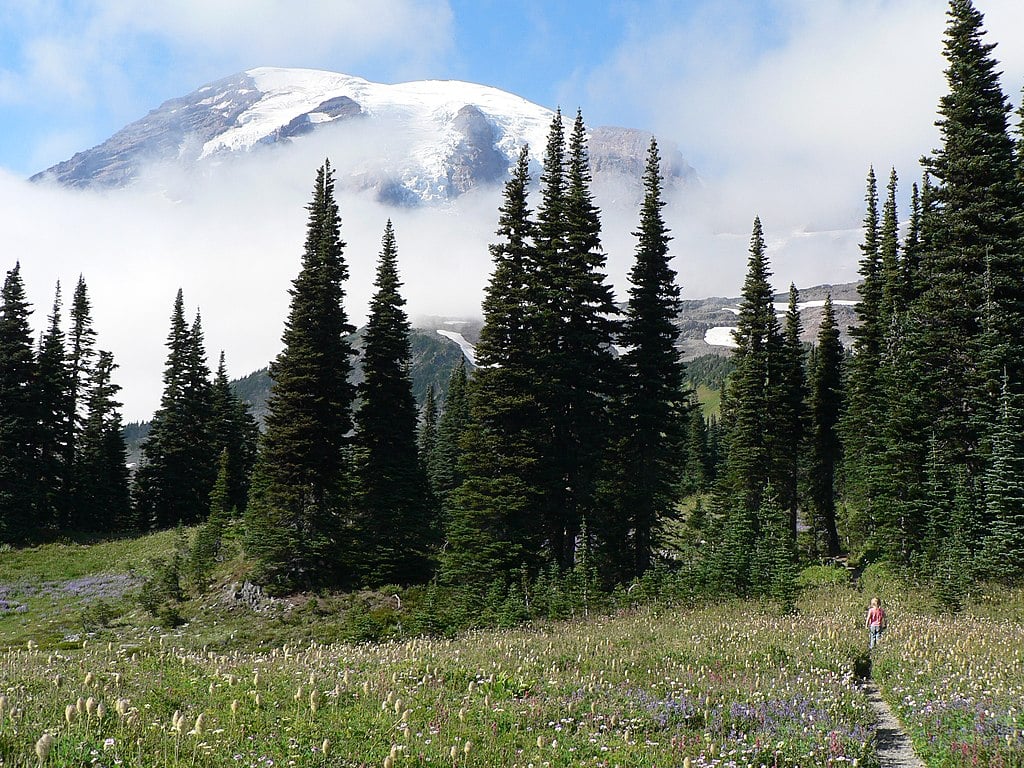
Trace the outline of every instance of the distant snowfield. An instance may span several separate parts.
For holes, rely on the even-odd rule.
[[[440,335],[458,344],[468,362],[472,365],[476,367],[475,348],[471,343],[466,340],[462,334],[456,332],[438,329],[436,332]]]
[[[424,172],[433,177],[428,186],[441,184],[446,172],[446,159],[463,138],[453,126],[453,121],[465,105],[475,105],[499,128],[501,138],[496,146],[508,157],[516,157],[519,142],[525,139],[532,148],[544,147],[553,114],[550,110],[498,89],[461,81],[419,81],[395,84],[380,84],[340,73],[303,69],[259,68],[247,71],[263,98],[236,117],[235,126],[205,144],[200,156],[207,157],[223,151],[251,149],[295,118],[308,113],[310,106],[341,97],[351,98],[366,114],[395,121]],[[329,122],[332,118],[322,113],[312,113],[313,122]],[[425,189],[428,198],[440,195],[440,189]],[[217,94],[210,99],[217,100],[225,94]],[[418,179],[404,179],[411,183]]]
[[[809,308],[821,308],[825,305],[825,300],[811,300],[813,301],[797,302],[798,311],[802,311]],[[776,302],[773,305],[778,314],[783,314],[788,311],[789,306],[788,302]],[[832,300],[833,306],[856,306],[858,302],[851,300]],[[721,310],[726,311],[738,316],[740,312],[740,307],[722,307]]]
[[[705,333],[704,340],[708,345],[735,348],[737,345],[733,333],[738,329],[735,327],[714,327],[708,329]]]
[[[733,334],[737,330],[735,326],[710,327],[705,333],[704,342],[712,346],[720,346],[733,348],[737,346]],[[797,303],[798,310],[802,311],[809,308],[822,308],[825,304],[825,300],[813,300]],[[856,306],[858,302],[853,300],[833,300],[832,305],[837,306]],[[773,305],[777,313],[781,315],[788,311],[788,303],[777,302]],[[740,312],[739,307],[724,307],[720,309],[738,316]]]

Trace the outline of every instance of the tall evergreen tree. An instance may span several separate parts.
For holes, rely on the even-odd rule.
[[[437,441],[438,415],[437,400],[434,385],[430,384],[427,389],[423,404],[420,410],[420,416],[417,440],[417,450],[420,464],[429,481],[429,468],[433,464]],[[436,494],[436,490],[431,483],[431,492]]]
[[[633,233],[638,239],[634,263],[629,275],[629,299],[620,340],[626,350],[621,359],[623,382],[616,419],[619,434],[606,473],[615,478],[606,513],[593,522],[607,560],[613,565],[612,580],[621,582],[643,574],[650,566],[663,524],[672,514],[676,499],[676,487],[682,468],[689,402],[683,383],[684,367],[675,345],[680,331],[675,323],[681,308],[680,291],[667,247],[671,238],[662,215],[660,157],[655,139],[651,140],[643,182],[645,191],[638,230]]]
[[[737,327],[734,332],[736,369],[731,378],[728,401],[728,461],[725,480],[726,488],[734,497],[734,503],[752,515],[759,509],[764,489],[770,479],[773,442],[776,433],[770,406],[773,396],[771,388],[777,385],[780,372],[778,356],[780,333],[773,302],[774,295],[769,280],[770,276],[762,227],[759,218],[755,218],[751,240],[747,274],[743,286]]]
[[[743,594],[751,588],[753,577],[751,556],[759,535],[759,515],[766,487],[773,481],[774,458],[780,436],[773,415],[783,366],[781,360],[782,340],[775,312],[761,219],[755,218],[752,232],[747,274],[744,282],[737,327],[734,332],[736,369],[731,377],[724,415],[727,423],[727,455],[724,471],[717,481],[715,509],[725,516],[717,551],[711,553],[713,581],[728,590]]]
[[[507,588],[517,570],[524,566],[533,576],[538,572],[543,527],[535,518],[540,506],[538,472],[542,433],[532,341],[538,329],[532,302],[536,295],[527,273],[534,268],[534,239],[536,231],[527,202],[530,178],[528,149],[524,146],[504,191],[504,199],[499,212],[498,241],[490,246],[494,267],[483,301],[484,321],[476,351],[478,367],[468,385],[469,419],[460,460],[465,479],[452,495],[445,525],[447,544],[442,557],[442,578],[483,593],[497,580]]]
[[[929,392],[937,436],[949,462],[967,462],[974,474],[984,453],[977,450],[988,419],[976,411],[997,400],[1002,366],[1007,367],[1012,381],[1021,381],[1024,370],[1024,289],[1019,278],[1024,268],[1016,221],[1021,201],[1016,182],[1012,140],[1008,132],[1009,105],[1001,89],[992,44],[984,43],[983,17],[970,0],[950,0],[944,46],[949,92],[940,99],[938,124],[942,143],[923,163],[937,184],[934,191],[937,212],[930,224],[931,247],[926,251],[927,288],[921,298],[924,338],[915,341],[924,352],[933,374],[920,384]],[[992,298],[998,308],[999,334],[1007,340],[1006,359],[981,369],[975,365],[979,355],[980,324],[986,299],[986,273],[990,274]]]
[[[217,447],[214,443],[212,389],[205,360],[200,319],[198,313],[191,327],[185,322],[183,293],[179,288],[172,311],[171,326],[167,341],[168,355],[163,378],[164,388],[159,409],[155,413],[149,435],[142,447],[143,461],[135,475],[135,499],[136,515],[140,525],[161,528],[198,522],[207,515],[209,493],[215,479]]]
[[[449,378],[442,412],[438,421],[435,447],[433,453],[433,460],[428,470],[431,485],[443,509],[447,507],[450,495],[463,481],[463,471],[461,465],[462,439],[469,420],[469,404],[467,394],[467,375],[464,357],[453,369]]]
[[[886,327],[883,317],[884,290],[877,188],[874,170],[870,167],[867,180],[866,209],[864,224],[864,240],[861,246],[860,274],[863,279],[858,287],[860,299],[855,309],[859,321],[851,331],[854,340],[854,353],[848,374],[847,400],[842,426],[846,463],[845,467],[846,491],[850,503],[869,518],[877,494],[877,458],[882,450],[877,437],[883,420],[878,378]]]
[[[342,561],[345,532],[352,520],[348,502],[351,479],[350,434],[355,390],[348,377],[352,369],[351,327],[345,311],[343,283],[348,275],[340,232],[340,217],[334,197],[334,178],[328,161],[318,171],[309,213],[302,268],[291,289],[291,306],[283,335],[284,348],[271,366],[272,387],[262,442],[253,479],[247,511],[247,551],[256,563],[256,580],[278,591],[340,582],[352,577],[350,565]]]
[[[809,506],[812,512],[812,527],[816,535],[823,535],[826,553],[834,557],[840,554],[841,548],[836,519],[836,474],[843,450],[838,432],[839,420],[843,404],[842,369],[844,356],[830,293],[826,298],[816,343],[816,348],[810,372],[810,433],[808,482],[809,488]]]
[[[773,471],[778,483],[776,487],[777,501],[789,514],[791,538],[795,539],[797,527],[798,493],[802,450],[806,431],[805,403],[807,396],[807,378],[804,366],[805,355],[801,338],[803,330],[799,306],[799,294],[794,284],[791,284],[781,343],[780,368],[775,397],[778,404],[774,409],[778,438],[774,447]]]
[[[1014,579],[1024,576],[1024,448],[1021,438],[1024,422],[1008,379],[1004,376],[998,410],[998,417],[992,437],[992,451],[985,477],[984,527],[986,532],[982,544],[980,557],[984,571],[990,576],[1007,579]]]
[[[65,338],[61,325],[61,290],[58,282],[53,307],[46,330],[41,338],[37,357],[39,378],[37,394],[40,408],[39,487],[41,495],[37,507],[41,525],[59,528],[67,521],[71,506],[72,465],[67,443],[71,438],[72,423],[70,414],[71,380],[65,345]]]
[[[416,441],[417,410],[409,372],[411,356],[409,337],[411,326],[405,311],[398,272],[396,244],[392,225],[389,219],[385,228],[366,330],[363,357],[364,380],[360,388],[361,406],[355,416],[359,482],[360,548],[366,556],[365,576],[372,585],[426,581],[432,570],[431,561],[439,534],[438,521],[432,517],[426,476],[418,460]]]
[[[898,181],[896,170],[892,168],[888,182],[886,199],[883,206],[879,248],[881,275],[881,301],[879,309],[883,335],[887,330],[894,315],[903,310],[906,293],[904,282],[905,278],[900,261],[898,223],[896,196]]]
[[[607,433],[606,407],[614,379],[611,347],[616,309],[603,272],[605,258],[601,249],[599,214],[591,196],[589,162],[582,116],[577,115],[569,143],[569,155],[566,161],[561,116],[556,114],[549,137],[542,178],[542,199],[538,214],[535,267],[531,274],[532,298],[532,330],[542,424],[549,434],[542,444],[547,451],[540,464],[547,476],[543,481],[543,510],[550,556],[563,570],[574,566],[576,543],[584,521],[596,511],[597,478]]]
[[[134,527],[135,519],[132,514],[127,463],[127,452],[122,433],[121,417],[118,410],[121,404],[115,399],[120,388],[112,379],[112,373],[117,367],[110,352],[100,351],[92,370],[90,386],[86,392],[86,420],[79,440],[74,472],[75,517],[82,530],[97,532],[123,531]]]
[[[29,323],[31,308],[26,297],[19,264],[15,264],[14,268],[7,272],[0,296],[0,542],[11,544],[24,544],[38,533],[37,507],[40,482],[38,461],[40,416],[37,396],[38,370]]]
[[[212,387],[212,433],[213,446],[218,452],[227,451],[227,513],[236,515],[241,514],[246,507],[251,476],[256,457],[256,449],[259,430],[257,423],[245,403],[240,400],[234,392],[228,379],[224,352],[222,350]]]

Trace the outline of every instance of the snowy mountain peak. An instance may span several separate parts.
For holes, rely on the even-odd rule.
[[[372,189],[383,201],[407,205],[451,199],[472,189],[504,180],[522,144],[527,144],[538,161],[554,112],[505,91],[462,81],[418,81],[385,85],[345,74],[317,70],[262,67],[237,74],[206,85],[185,96],[170,100],[91,150],[80,153],[32,178],[49,178],[73,187],[122,187],[137,182],[147,167],[211,168],[226,157],[239,158],[268,146],[288,146],[318,137],[326,141],[333,160],[332,143],[343,151],[357,144],[361,153],[349,152],[338,166],[340,182],[351,187]],[[620,174],[639,180],[649,134],[625,128],[599,128],[590,133],[590,150],[596,176]],[[662,147],[669,182],[689,180],[695,174],[673,147]]]

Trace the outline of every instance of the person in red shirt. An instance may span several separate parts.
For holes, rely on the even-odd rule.
[[[865,625],[869,632],[869,649],[873,649],[880,638],[887,625],[885,612],[881,605],[878,597],[872,597],[865,621]]]

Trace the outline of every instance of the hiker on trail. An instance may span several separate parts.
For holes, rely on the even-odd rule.
[[[865,623],[866,628],[869,630],[869,649],[873,649],[880,638],[887,625],[887,620],[885,611],[881,606],[880,601],[878,597],[871,597],[870,606],[867,612]]]

